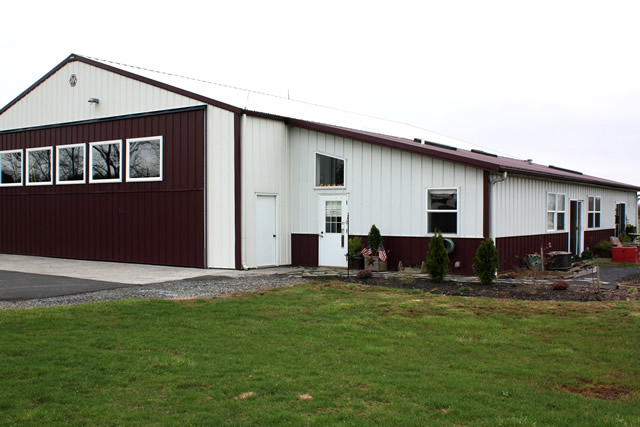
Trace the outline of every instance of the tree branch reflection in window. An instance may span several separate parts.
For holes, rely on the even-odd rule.
[[[51,166],[52,156],[52,147],[45,147],[47,148],[27,149],[27,185],[41,185],[52,184]]]
[[[109,142],[91,143],[91,173],[90,180],[93,182],[117,182],[121,181],[121,171],[120,167],[121,161],[121,141],[107,141]]]
[[[0,185],[13,186],[22,185],[22,150],[15,150],[11,151],[0,152]]]
[[[159,137],[136,138],[127,140],[128,153],[127,162],[127,181],[153,181],[162,180],[162,160],[163,138]]]
[[[73,144],[75,145],[59,146],[57,148],[57,183],[62,184],[85,183],[85,144]]]

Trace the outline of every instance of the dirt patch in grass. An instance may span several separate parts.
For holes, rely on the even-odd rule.
[[[486,297],[535,301],[622,301],[639,300],[638,292],[629,292],[634,290],[626,286],[620,286],[618,290],[615,286],[603,286],[598,293],[586,286],[570,284],[566,290],[554,290],[552,283],[529,283],[523,282],[501,283],[490,285],[482,285],[478,283],[461,283],[452,281],[438,282],[431,281],[427,278],[417,278],[409,281],[401,278],[382,278],[375,277],[364,280],[359,280],[355,278],[343,279],[347,282],[392,288],[413,289],[419,289],[434,294],[456,296],[463,296]]]
[[[557,387],[558,389],[582,395],[582,396],[604,400],[617,400],[624,399],[630,396],[633,390],[631,387],[623,385],[611,383],[592,382],[592,381],[583,379],[576,385],[561,385]]]

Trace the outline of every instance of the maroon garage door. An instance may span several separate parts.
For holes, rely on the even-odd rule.
[[[204,145],[205,109],[184,110],[0,133],[0,167],[2,183],[0,187],[0,253],[85,259],[198,267],[204,267]]]

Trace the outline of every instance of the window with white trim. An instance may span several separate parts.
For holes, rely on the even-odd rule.
[[[163,136],[150,137],[127,139],[127,181],[161,181],[163,174]]]
[[[344,167],[345,161],[342,159],[318,153],[316,153],[315,178],[315,187],[345,187],[344,172]]]
[[[597,196],[588,196],[588,215],[587,228],[600,228],[601,218],[601,198]]]
[[[0,186],[22,186],[23,153],[21,148],[18,150],[9,150],[0,152]]]
[[[89,144],[90,148],[90,173],[89,175],[90,183],[101,183],[122,182],[121,165],[121,152],[122,140],[112,141],[94,142]]]
[[[458,189],[427,189],[427,233],[435,233],[436,229],[443,234],[458,234]]]
[[[52,147],[44,147],[40,148],[32,148],[26,149],[26,185],[49,185],[53,184],[52,169]]]
[[[561,231],[565,229],[566,198],[565,194],[547,193],[547,226],[546,224],[547,231]]]
[[[70,145],[56,146],[56,161],[57,165],[56,172],[56,184],[83,184],[86,182],[85,171],[85,164],[86,144],[70,144]]]

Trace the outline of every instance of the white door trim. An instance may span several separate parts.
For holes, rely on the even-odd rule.
[[[348,251],[348,231],[347,227],[348,207],[348,194],[342,194],[328,195],[324,194],[318,196],[318,210],[319,214],[318,223],[318,227],[319,231],[318,236],[318,266],[324,266],[347,267],[347,260],[345,255]],[[335,225],[327,225],[326,208],[328,202],[334,202],[340,200],[340,216]],[[331,232],[327,229],[333,227],[338,232]]]
[[[256,193],[256,216],[256,227],[255,231],[256,241],[256,247],[255,260],[256,267],[268,267],[278,265],[278,243],[279,239],[278,226],[278,194]],[[272,211],[266,212],[261,211],[260,202],[261,198],[271,198],[273,202],[273,207]]]

